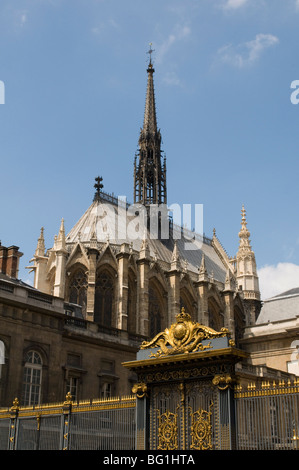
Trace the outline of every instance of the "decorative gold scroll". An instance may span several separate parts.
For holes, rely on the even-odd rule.
[[[133,394],[136,394],[137,398],[144,398],[147,394],[147,385],[144,383],[138,383],[133,386],[132,391]]]
[[[212,449],[212,439],[211,441],[212,433],[212,428],[211,419],[212,413],[211,409],[214,403],[210,403],[210,411],[207,411],[200,408],[194,412],[190,412],[191,418],[191,442],[190,449],[203,450],[207,450]]]
[[[159,422],[158,433],[158,450],[174,450],[178,449],[178,415],[167,410],[167,411],[160,415],[160,411],[156,410]]]
[[[222,375],[218,374],[220,375],[215,375],[215,376],[212,381],[213,385],[217,386],[219,390],[225,390],[233,385],[233,380],[231,376],[227,374],[228,375]]]
[[[182,308],[181,313],[176,316],[177,322],[171,325],[171,327],[158,334],[149,342],[144,341],[141,345],[141,349],[146,349],[160,347],[161,349],[156,352],[151,354],[150,357],[159,357],[182,353],[194,352],[211,348],[211,344],[202,345],[203,340],[226,336],[229,336],[229,331],[223,327],[219,333],[211,328],[192,322],[190,315]]]

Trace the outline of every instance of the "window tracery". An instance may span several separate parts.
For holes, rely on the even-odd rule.
[[[87,288],[88,284],[86,275],[81,268],[75,272],[71,278],[70,282],[69,291],[69,302],[76,304],[81,305],[82,309],[83,316],[85,317],[86,313],[87,295]]]
[[[94,322],[110,327],[112,326],[112,315],[113,305],[114,289],[114,285],[112,277],[107,271],[102,271],[98,276],[96,281],[95,290],[94,318]]]

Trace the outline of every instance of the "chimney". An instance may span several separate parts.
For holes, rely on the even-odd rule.
[[[2,246],[0,242],[0,273],[6,274],[6,268],[7,252],[7,248]]]
[[[19,247],[15,246],[5,247],[0,245],[0,273],[4,274],[12,278],[17,278],[19,270],[19,260],[23,253],[19,252]]]

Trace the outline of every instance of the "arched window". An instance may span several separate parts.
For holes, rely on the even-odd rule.
[[[209,325],[206,325],[217,331],[221,331],[220,330],[224,325],[224,318],[220,311],[220,308],[216,302],[213,298],[210,298],[208,302],[208,311]]]
[[[188,313],[193,321],[195,320],[196,316],[194,313],[194,307],[193,305],[194,301],[191,295],[188,290],[189,289],[183,288],[180,292],[180,311],[184,308],[186,313]]]
[[[136,305],[137,299],[136,282],[136,278],[132,276],[134,275],[129,275],[128,284],[128,302],[127,309],[128,321],[127,328],[129,332],[134,333],[136,332]]]
[[[161,303],[159,297],[156,291],[157,290],[150,286],[149,291],[149,334],[150,338],[152,338],[162,330],[162,325],[161,316],[162,318]]]
[[[114,288],[112,276],[106,271],[102,271],[97,278],[95,288],[95,294],[94,317],[95,322],[108,327],[112,325],[112,316],[113,302]]]
[[[82,306],[82,313],[85,318],[86,314],[87,294],[87,277],[83,270],[79,269],[73,274],[70,280],[69,291],[69,302]]]
[[[41,392],[42,374],[42,361],[41,357],[39,353],[31,350],[26,354],[25,361],[24,371],[23,376],[23,384],[22,399],[23,405],[34,405],[40,403]]]

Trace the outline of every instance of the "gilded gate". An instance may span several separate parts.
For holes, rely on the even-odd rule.
[[[201,368],[205,376],[189,382],[182,379],[166,384],[162,392],[160,385],[136,387],[136,396],[86,400],[79,402],[71,402],[68,395],[65,402],[31,407],[21,407],[15,399],[12,408],[0,409],[0,450],[131,450],[144,448],[144,434],[140,419],[140,408],[148,400],[149,408],[145,423],[149,423],[147,449],[172,450],[180,449],[202,450],[226,448],[234,442],[229,440],[233,427],[233,419],[225,421],[225,412],[228,419],[230,412],[235,411],[236,431],[235,448],[239,450],[299,450],[299,379],[288,381],[264,381],[258,385],[251,383],[246,386],[234,385],[234,405],[232,410],[225,401],[229,396],[225,389],[229,383],[218,376],[210,382],[207,369]],[[136,409],[138,413],[139,440],[136,440]]]
[[[138,381],[133,390],[137,397],[137,449],[166,450],[191,450],[226,449],[235,448],[234,417],[232,395],[234,371],[234,365],[245,353],[235,348],[227,330],[223,329],[219,332],[191,321],[190,316],[183,310],[177,317],[177,322],[149,342],[143,342],[136,361],[122,364],[137,373]]]
[[[68,395],[64,403],[30,407],[20,407],[16,399],[10,409],[0,410],[0,449],[38,449],[52,450],[56,449],[75,450],[85,449],[108,450],[113,449],[160,450],[173,451],[177,450],[242,449],[299,449],[299,380],[272,382],[263,382],[259,385],[250,384],[245,388],[236,382],[235,364],[246,356],[245,352],[236,348],[225,328],[219,332],[190,321],[190,316],[182,310],[174,324],[149,342],[142,344],[135,361],[124,363],[124,367],[136,372],[138,380],[132,391],[134,396],[104,400],[86,400],[75,404]]]
[[[184,384],[184,382],[175,382],[164,387],[154,386],[151,391],[150,410],[150,444],[152,449],[163,450],[169,450],[188,449],[201,450],[212,449],[217,433],[217,419],[215,419],[218,407],[218,397],[214,390],[212,390],[209,382],[202,381],[190,384]]]
[[[129,450],[135,449],[135,421],[136,397],[132,396],[115,397],[106,399],[95,399],[78,401],[73,401],[68,392],[65,402],[40,405],[20,406],[18,400],[14,400],[13,406],[9,409],[0,409],[0,450],[120,450],[124,449]]]

